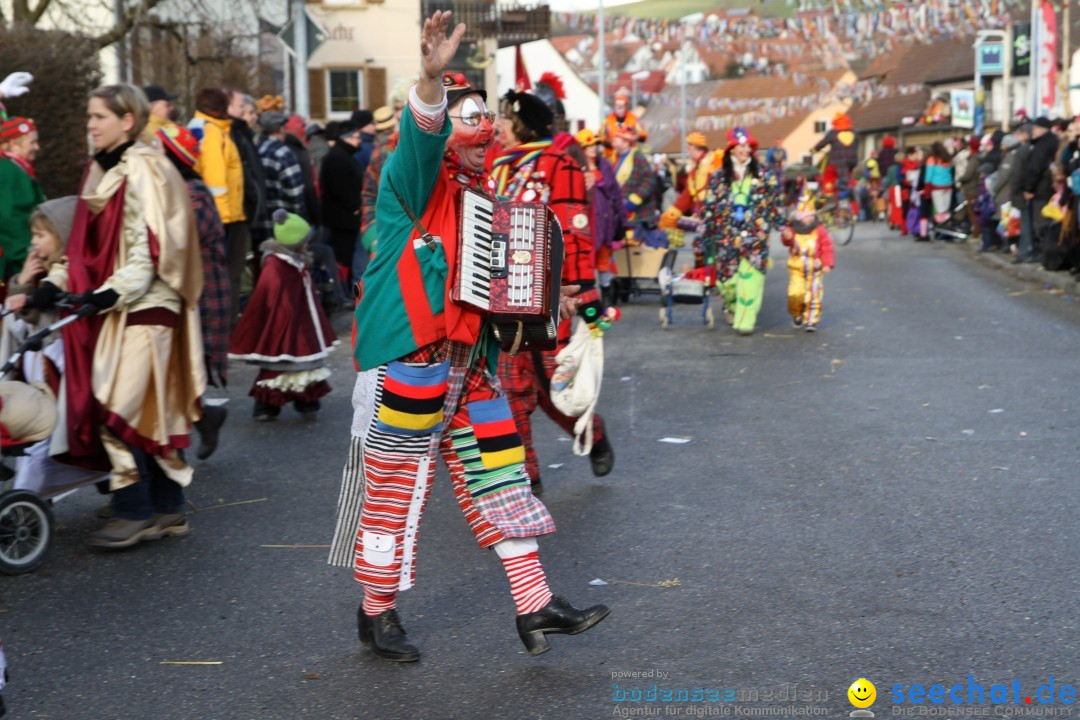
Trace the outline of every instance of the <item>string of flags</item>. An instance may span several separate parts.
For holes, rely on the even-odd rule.
[[[737,127],[751,127],[770,123],[794,114],[804,115],[810,110],[831,106],[844,101],[863,103],[890,97],[917,94],[925,91],[924,84],[881,85],[874,81],[863,81],[850,84],[840,84],[826,92],[814,93],[802,96],[735,99],[718,97],[687,99],[688,106],[698,111],[706,108],[711,114],[699,114],[688,123],[693,130],[716,131]],[[680,121],[660,122],[650,122],[647,114],[644,119],[651,132],[678,129]],[[657,100],[660,105],[678,105],[680,96],[676,93],[660,93]]]
[[[817,0],[803,5],[816,7],[800,11],[787,18],[764,17],[743,11],[690,16],[688,20],[611,16],[605,17],[605,32],[623,40],[638,39],[646,42],[677,43],[692,40],[716,50],[730,48],[732,41],[756,41],[764,47],[768,39],[790,39],[804,42],[781,51],[779,45],[768,50],[783,53],[825,53],[839,51],[873,57],[888,51],[895,39],[930,41],[936,38],[970,36],[979,30],[1004,27],[1010,13],[1022,4],[1022,0],[920,0],[916,2],[885,2],[881,0]],[[564,12],[554,14],[557,21],[574,31],[590,34],[596,32],[597,17],[590,14]]]

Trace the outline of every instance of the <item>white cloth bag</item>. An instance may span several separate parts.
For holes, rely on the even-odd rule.
[[[589,455],[593,445],[593,417],[600,392],[604,367],[603,340],[601,336],[593,336],[586,322],[579,319],[569,344],[556,355],[557,367],[551,379],[551,398],[555,407],[568,416],[577,418],[574,429],[573,453],[579,456]]]

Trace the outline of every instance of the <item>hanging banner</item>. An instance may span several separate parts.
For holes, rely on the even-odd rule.
[[[1041,0],[1039,11],[1039,20],[1040,26],[1036,35],[1039,46],[1037,57],[1037,101],[1036,116],[1049,116],[1053,114],[1056,102],[1057,68],[1057,28],[1056,15],[1050,0]]]
[[[1030,74],[1031,50],[1031,25],[1027,23],[1018,23],[1013,26],[1013,68],[1012,72],[1014,76],[1023,76]]]
[[[973,129],[975,125],[975,91],[955,89],[951,91],[951,125],[956,128]]]

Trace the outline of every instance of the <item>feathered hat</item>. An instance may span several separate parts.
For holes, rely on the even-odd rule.
[[[509,90],[502,98],[503,103],[508,107],[511,112],[523,122],[525,126],[542,137],[551,136],[551,126],[555,118],[553,111],[541,98],[534,94]]]

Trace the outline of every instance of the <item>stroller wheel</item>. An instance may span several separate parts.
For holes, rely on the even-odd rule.
[[[661,307],[659,310],[660,325],[662,329],[666,329],[669,327],[670,323],[668,318],[667,309],[666,307]]]
[[[11,575],[27,573],[38,567],[44,560],[51,546],[54,528],[52,513],[47,503],[35,493],[25,490],[15,490],[0,494],[0,572]]]

